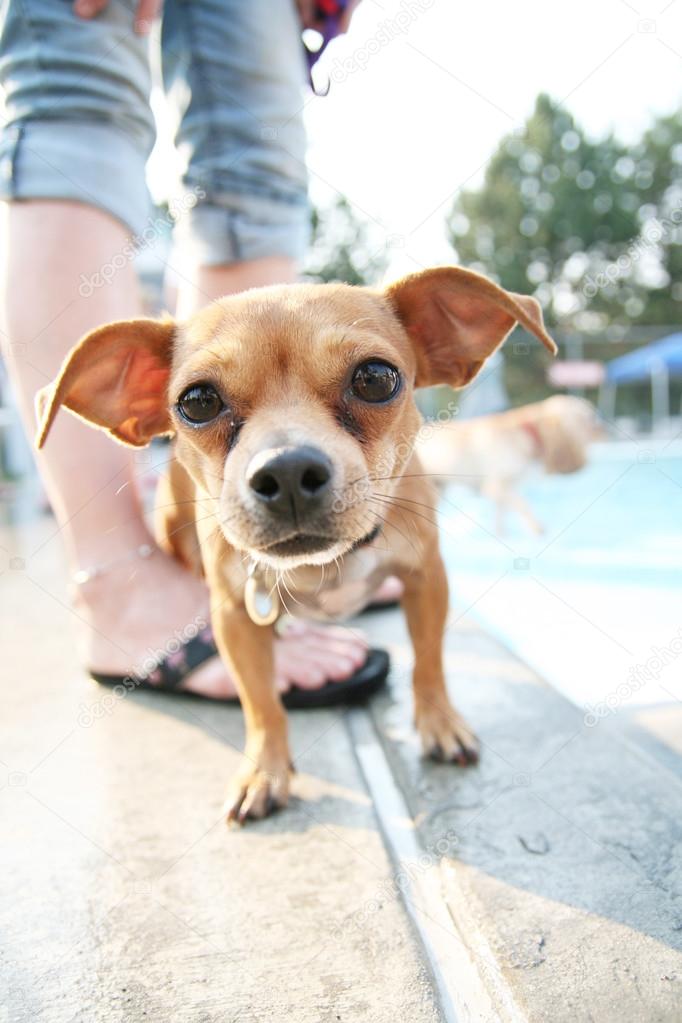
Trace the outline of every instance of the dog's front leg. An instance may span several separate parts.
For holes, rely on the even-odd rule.
[[[448,606],[448,586],[445,570],[435,537],[429,539],[420,568],[403,576],[404,592],[402,602],[414,650],[414,664],[413,685],[415,720],[425,754],[436,760],[453,761],[463,765],[474,763],[478,760],[479,743],[463,717],[453,708],[447,693],[443,668],[442,646]]]
[[[242,822],[248,817],[259,818],[287,804],[291,766],[287,735],[286,716],[274,684],[274,665],[273,660],[274,628],[254,624],[243,607],[228,607],[219,599],[214,599],[212,614],[213,629],[220,655],[231,670],[240,698],[245,718],[246,738],[243,760],[230,786],[226,806],[227,819]]]

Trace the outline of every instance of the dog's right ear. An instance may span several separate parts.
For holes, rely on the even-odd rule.
[[[170,432],[171,425],[167,404],[167,390],[175,325],[173,320],[136,319],[108,324],[89,333],[75,346],[67,357],[56,381],[39,391],[36,397],[36,407],[39,425],[36,440],[37,448],[42,447],[58,411],[62,405],[83,419],[106,430],[119,441],[135,447],[145,446],[153,436]]]

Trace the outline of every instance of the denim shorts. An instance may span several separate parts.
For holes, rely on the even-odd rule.
[[[132,30],[137,0],[112,0],[101,14],[87,22],[72,13],[72,0],[1,0],[0,5],[0,86],[4,93],[4,116],[0,136],[0,199],[62,199],[82,201],[108,212],[139,237],[149,222],[151,203],[145,180],[145,165],[155,140],[155,124],[149,102],[153,67],[176,120],[176,145],[183,171],[183,190],[173,211],[177,236],[199,264],[213,265],[280,255],[301,259],[308,239],[309,223],[303,118],[304,64],[298,17],[293,0],[166,0],[160,34],[142,38]]]

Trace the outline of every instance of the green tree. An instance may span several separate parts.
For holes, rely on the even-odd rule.
[[[597,141],[590,140],[568,111],[543,93],[523,129],[504,138],[490,161],[482,187],[460,194],[447,221],[450,238],[461,262],[488,273],[510,290],[535,293],[552,321],[571,327],[599,327],[614,317],[628,317],[627,305],[640,285],[636,280],[636,267],[615,271],[598,287],[589,284],[615,264],[629,243],[638,237],[641,228],[642,182],[639,169],[626,149],[611,135]]]
[[[638,296],[641,307],[633,316],[638,323],[670,325],[682,325],[682,108],[671,114],[658,117],[631,152],[633,171],[641,196],[640,216],[643,222],[640,247],[647,263],[646,294]]]
[[[339,281],[354,285],[370,285],[376,283],[386,266],[386,248],[382,238],[378,237],[368,221],[361,218],[345,197],[341,196],[329,206],[314,208],[312,212],[312,236],[310,250],[306,263],[305,276],[309,279],[321,282]]]

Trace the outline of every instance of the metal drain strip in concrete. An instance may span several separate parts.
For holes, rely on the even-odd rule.
[[[507,984],[499,972],[494,979],[497,1008],[493,1003],[468,947],[457,931],[443,896],[439,857],[425,851],[416,834],[415,826],[402,794],[394,778],[368,712],[357,708],[348,711],[346,717],[355,753],[376,814],[387,850],[395,868],[394,878],[395,892],[399,891],[431,972],[445,1023],[463,1023],[467,1021],[498,1021],[501,1005],[509,1023],[523,1023],[528,1018],[519,1009]],[[488,949],[482,950],[489,968],[493,957]]]

